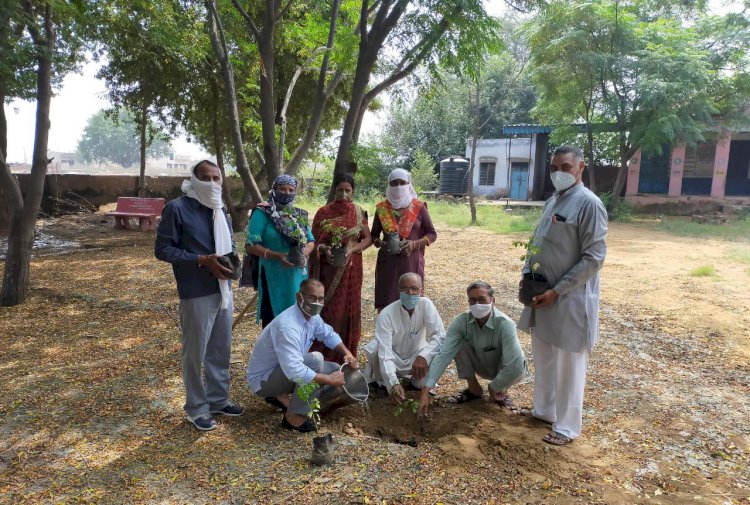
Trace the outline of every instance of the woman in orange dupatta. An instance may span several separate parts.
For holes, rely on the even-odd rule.
[[[313,221],[312,230],[318,253],[311,255],[311,276],[320,280],[325,285],[326,301],[320,317],[338,333],[347,349],[356,357],[358,343],[361,337],[361,291],[363,279],[362,251],[368,248],[372,242],[366,212],[353,202],[354,180],[350,175],[338,176],[335,188],[335,200],[318,210]],[[332,244],[335,234],[346,250],[346,265],[336,268],[333,264]],[[311,351],[318,351],[323,353],[326,360],[341,363],[341,356],[316,342]]]
[[[436,240],[437,235],[427,209],[427,204],[417,199],[417,195],[411,183],[411,174],[403,169],[395,169],[389,174],[385,200],[377,204],[375,217],[372,228],[373,245],[380,248],[377,258],[375,274],[375,307],[378,312],[391,303],[399,299],[398,279],[402,274],[410,272],[418,274],[424,282],[424,249]],[[397,234],[400,242],[398,255],[390,253],[382,247],[381,232],[385,238],[387,234]]]

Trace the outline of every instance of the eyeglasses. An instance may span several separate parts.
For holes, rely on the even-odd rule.
[[[324,296],[318,297],[312,296],[314,295],[303,294],[302,297],[305,302],[310,303],[324,303],[325,299],[325,297]]]

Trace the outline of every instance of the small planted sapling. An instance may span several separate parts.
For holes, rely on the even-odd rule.
[[[394,412],[394,416],[400,416],[406,409],[406,411],[410,410],[416,415],[418,411],[418,407],[419,405],[417,400],[409,398],[403,401],[400,405],[396,406]]]
[[[535,256],[541,253],[541,249],[533,243],[533,235],[528,240],[524,241],[523,240],[513,241],[513,247],[523,247],[525,252],[520,258],[523,263],[529,265],[530,271],[523,274],[523,278],[519,287],[519,301],[527,306],[532,306],[534,297],[542,294],[550,288],[548,281],[542,274],[537,271],[542,267],[538,262],[531,263]]]
[[[326,219],[321,222],[323,232],[330,233],[330,238],[333,256],[332,259],[333,266],[338,267],[343,267],[346,263],[346,250],[343,244],[343,242],[347,229],[346,227],[336,224],[337,219]]]
[[[316,432],[319,433],[320,417],[319,413],[321,405],[319,400],[315,393],[320,386],[314,380],[306,384],[297,379],[296,395],[308,405],[309,411],[308,415],[313,422]],[[332,435],[330,433],[313,438],[313,447],[311,461],[318,466],[329,464],[333,461],[334,451],[335,446]]]
[[[309,411],[308,416],[312,420],[317,432],[319,427],[320,419],[319,413],[320,409],[320,400],[315,396],[315,392],[320,386],[315,381],[311,381],[305,385],[301,380],[297,381],[296,395],[309,406]]]

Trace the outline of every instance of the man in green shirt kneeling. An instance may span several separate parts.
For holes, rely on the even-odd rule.
[[[511,406],[512,402],[507,394],[509,387],[524,379],[527,369],[526,360],[516,334],[516,325],[509,317],[494,307],[494,291],[491,285],[481,280],[468,285],[467,291],[469,310],[457,316],[448,327],[440,352],[436,355],[430,364],[424,386],[421,390],[419,404],[419,417],[426,416],[429,412],[429,393],[452,360],[455,360],[459,378],[467,380],[467,388],[454,398],[458,404],[482,398],[483,390],[476,377],[490,380],[488,391],[490,399],[502,406]]]

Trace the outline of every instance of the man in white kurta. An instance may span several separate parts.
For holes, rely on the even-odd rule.
[[[417,274],[408,273],[401,276],[399,280],[400,299],[386,306],[380,313],[376,323],[375,338],[364,347],[368,362],[363,371],[368,382],[375,382],[381,386],[385,386],[394,402],[400,404],[405,398],[404,389],[400,383],[402,378],[408,378],[412,387],[419,389],[423,386],[429,364],[440,349],[445,333],[442,321],[432,301],[422,295],[422,280]]]
[[[599,276],[606,255],[607,213],[598,197],[582,185],[581,178],[584,168],[583,154],[580,149],[570,146],[561,146],[554,152],[550,166],[550,176],[557,190],[546,203],[539,223],[532,236],[532,242],[538,249],[529,255],[523,273],[532,271],[543,274],[551,287],[542,294],[534,297],[532,306],[525,306],[517,328],[532,332],[532,349],[535,367],[535,377],[532,416],[552,423],[552,431],[544,437],[544,441],[556,445],[565,445],[579,436],[581,431],[583,400],[588,357],[598,338]]]

